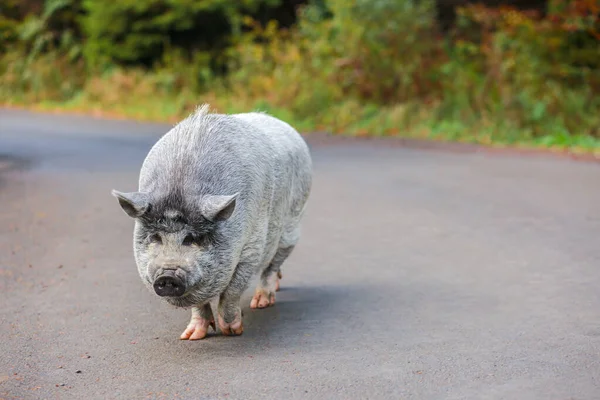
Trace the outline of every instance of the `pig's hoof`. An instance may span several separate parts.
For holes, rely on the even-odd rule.
[[[262,309],[270,306],[275,304],[275,293],[270,293],[262,289],[257,289],[251,301],[250,306],[253,310],[257,308]]]
[[[219,323],[219,327],[223,335],[230,336],[235,336],[243,334],[243,326],[241,316],[236,317],[231,323],[226,323],[220,315],[218,319]]]
[[[185,331],[181,334],[180,339],[183,340],[198,340],[202,339],[207,336],[208,328],[210,326],[216,331],[214,319],[210,321],[199,317],[192,317],[192,318]]]

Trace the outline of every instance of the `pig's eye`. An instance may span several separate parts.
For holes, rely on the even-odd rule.
[[[193,244],[198,244],[198,239],[191,234],[187,234],[183,240],[182,243],[182,245],[187,246],[189,246]]]
[[[162,239],[159,234],[154,234],[150,236],[150,242],[160,244],[162,244]]]

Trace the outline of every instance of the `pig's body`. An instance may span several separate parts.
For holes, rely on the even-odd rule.
[[[286,123],[262,113],[252,113],[228,115],[211,114],[203,107],[169,131],[152,148],[142,166],[138,193],[115,193],[127,213],[135,218],[134,239],[135,258],[142,280],[170,303],[177,306],[192,306],[192,321],[181,338],[204,338],[208,324],[212,322],[209,301],[219,297],[219,324],[224,334],[240,334],[242,329],[239,299],[254,275],[260,275],[260,281],[251,305],[255,309],[273,304],[281,266],[299,240],[301,218],[311,189],[312,167],[308,147],[299,134]]]

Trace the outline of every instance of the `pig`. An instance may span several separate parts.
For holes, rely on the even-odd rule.
[[[312,161],[308,145],[297,131],[287,123],[263,112],[232,114],[213,113],[205,103],[163,135],[151,148],[141,166],[137,191],[130,192],[112,191],[123,211],[134,220],[133,237],[134,258],[142,282],[163,300],[176,307],[191,308],[191,321],[179,338],[186,340],[197,340],[206,337],[209,326],[216,331],[211,302],[215,305],[218,326],[222,334],[229,336],[242,335],[243,327],[240,300],[243,293],[255,279],[258,283],[250,304],[254,310],[273,306],[282,276],[281,267],[299,241],[301,220],[304,215],[312,184]]]

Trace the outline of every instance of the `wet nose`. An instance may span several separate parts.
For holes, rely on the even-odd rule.
[[[153,285],[156,294],[162,297],[178,297],[183,295],[185,291],[185,283],[171,271],[168,271],[156,278]]]

